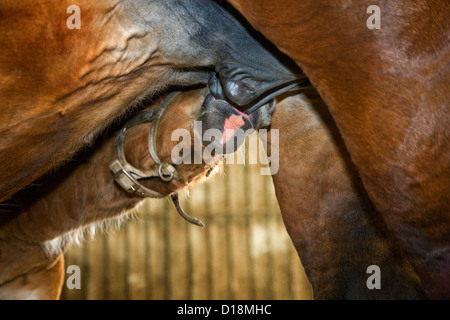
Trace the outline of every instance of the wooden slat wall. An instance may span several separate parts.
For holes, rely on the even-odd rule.
[[[249,164],[248,154],[241,151],[236,157],[246,157],[246,165],[239,164],[225,165],[223,172],[211,178],[205,183],[191,188],[189,198],[181,197],[182,205],[188,213],[203,220],[207,226],[203,229],[191,225],[180,218],[168,200],[147,200],[141,208],[137,219],[131,220],[118,230],[111,228],[107,234],[98,235],[93,239],[88,238],[82,247],[71,247],[66,254],[66,266],[74,264],[81,267],[81,290],[70,290],[64,285],[62,299],[286,299],[308,299],[312,297],[311,290],[298,257],[284,227],[270,176],[261,176],[260,171],[261,165]]]

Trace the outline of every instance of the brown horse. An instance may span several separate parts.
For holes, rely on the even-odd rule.
[[[348,153],[327,107],[313,87],[295,95],[286,95],[278,98],[275,110],[272,115],[271,130],[279,130],[279,141],[278,150],[279,158],[278,171],[273,177],[276,194],[287,230],[297,250],[314,292],[315,299],[405,299],[424,298],[425,294],[417,274],[403,255],[398,243],[374,208],[363,187],[358,174],[351,162]],[[381,271],[381,290],[371,289],[366,285],[370,274],[366,273],[368,266],[377,265]],[[271,142],[265,144],[270,151]],[[267,139],[271,140],[270,132]]]
[[[103,222],[112,219],[122,219],[143,201],[144,197],[128,193],[115,183],[109,165],[117,158],[114,137],[106,138],[102,141],[98,141],[92,148],[81,153],[67,165],[39,180],[39,185],[19,192],[7,202],[0,205],[1,212],[0,221],[0,299],[54,299],[59,297],[64,274],[63,254],[70,244],[78,241],[85,227],[93,229]],[[182,93],[173,100],[159,126],[156,136],[157,148],[160,160],[167,163],[172,163],[172,151],[179,142],[170,140],[175,129],[189,131],[194,138],[194,120],[203,116],[203,112],[209,107],[204,102],[209,90],[199,89]],[[153,178],[141,180],[143,186],[164,196],[168,195],[203,179],[208,172],[220,162],[222,156],[216,155],[208,158],[203,155],[204,147],[199,150],[195,149],[193,140],[184,141],[192,150],[191,158],[196,158],[195,153],[200,151],[201,162],[191,164],[183,162],[176,165],[178,176],[167,182]],[[124,149],[128,162],[142,170],[149,170],[155,163],[148,149],[148,138],[150,129],[154,124],[146,123],[129,128],[124,144]],[[206,126],[204,130],[221,128],[213,121],[209,121],[211,127]],[[161,101],[157,101],[145,109],[155,109]],[[225,116],[219,123],[224,123]]]
[[[449,1],[427,0],[376,1],[380,11],[380,29],[369,29],[367,25],[369,4],[365,1],[340,2],[330,1],[304,1],[286,0],[274,1],[229,0],[252,25],[299,65],[314,85],[329,108],[370,198],[387,226],[398,240],[402,250],[419,276],[430,298],[450,298],[450,216],[449,211],[450,165],[449,70],[449,21],[450,5]]]
[[[139,102],[170,85],[190,85],[210,82],[215,85],[219,82],[232,89],[225,92],[231,100],[238,104],[246,104],[271,88],[276,87],[297,77],[251,36],[245,28],[230,14],[212,0],[169,0],[149,1],[81,0],[77,2],[78,11],[72,8],[73,0],[4,0],[0,4],[0,200],[4,200],[62,162],[88,143],[114,119],[126,113]],[[71,24],[78,20],[79,30]]]

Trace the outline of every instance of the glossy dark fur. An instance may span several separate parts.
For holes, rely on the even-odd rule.
[[[397,241],[388,229],[365,192],[357,172],[349,157],[335,124],[324,103],[315,90],[311,88],[295,95],[280,97],[272,117],[271,129],[279,130],[279,170],[273,177],[276,194],[287,230],[297,250],[309,280],[313,286],[314,299],[414,299],[426,297],[419,278],[402,252]],[[366,282],[371,274],[366,272],[370,265],[377,265],[381,271],[381,290],[369,289]]]

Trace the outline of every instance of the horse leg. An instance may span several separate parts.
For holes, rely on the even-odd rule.
[[[56,300],[60,298],[65,273],[64,270],[64,258],[62,254],[51,265],[46,268],[33,272],[22,275],[4,284],[0,288],[0,299],[5,300]]]
[[[449,203],[450,176],[448,168],[450,161],[450,147],[448,103],[449,99],[448,81],[449,77],[448,14],[450,7],[448,1],[420,0],[380,1],[382,27],[378,30],[369,30],[366,26],[368,4],[365,0],[342,3],[285,0],[275,3],[271,1],[229,0],[249,21],[252,25],[298,64],[309,78],[328,106],[360,175],[365,188],[380,215],[397,238],[405,254],[420,276],[423,284],[432,298],[448,298],[450,294],[450,258],[447,252],[450,247],[450,226]]]
[[[396,242],[386,228],[364,191],[355,170],[350,165],[350,160],[325,105],[316,92],[311,92],[286,98],[278,103],[272,117],[271,130],[279,129],[279,170],[273,177],[276,193],[287,230],[297,250],[308,277],[313,287],[315,299],[408,299],[421,298],[425,296],[417,275],[402,254]],[[381,269],[381,290],[369,289],[366,283],[370,275],[366,270],[374,264]]]

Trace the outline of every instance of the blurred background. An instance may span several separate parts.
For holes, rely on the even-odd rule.
[[[64,283],[62,299],[276,299],[312,299],[312,292],[298,256],[285,229],[275,195],[271,176],[260,175],[260,170],[267,161],[252,153],[248,153],[248,138],[246,144],[233,158],[228,157],[222,171],[207,179],[204,183],[190,187],[189,196],[180,193],[182,206],[189,215],[199,218],[207,225],[203,229],[190,224],[180,217],[169,200],[149,199],[145,201],[133,218],[119,228],[109,228],[108,232],[96,235],[94,240],[87,236],[81,247],[71,246],[66,254],[66,266],[77,265],[81,268],[81,290],[69,290]]]

